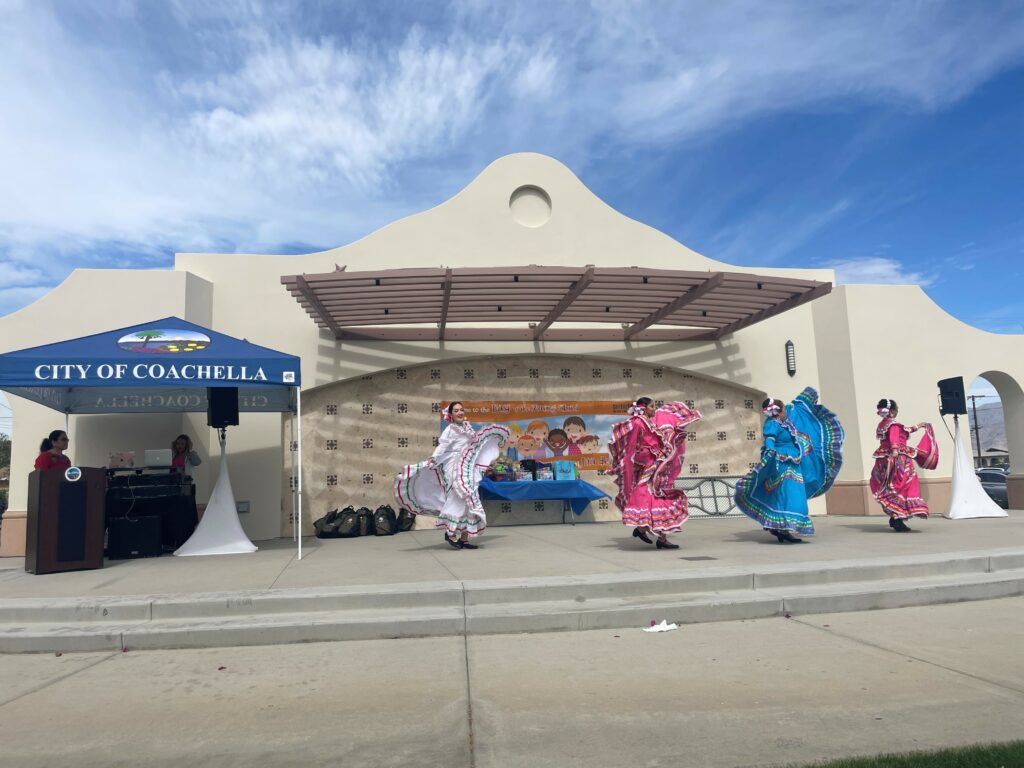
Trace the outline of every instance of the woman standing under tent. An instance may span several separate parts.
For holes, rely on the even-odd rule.
[[[171,466],[176,470],[181,473],[191,477],[193,473],[193,468],[200,465],[202,461],[198,453],[193,448],[193,444],[190,437],[185,434],[181,434],[171,443],[172,455]]]
[[[793,534],[814,535],[814,529],[808,510],[808,500],[824,493],[830,488],[841,466],[844,431],[835,414],[819,403],[817,391],[807,386],[788,407],[776,399],[766,399],[761,406],[766,418],[763,428],[764,441],[759,464],[737,483],[735,498],[740,510],[777,538],[779,543],[797,543],[802,540]]]
[[[444,528],[445,542],[455,549],[477,549],[477,545],[470,543],[469,538],[478,536],[486,529],[486,516],[479,494],[479,485],[482,473],[498,456],[502,445],[511,436],[507,427],[491,424],[476,431],[467,420],[462,402],[454,401],[443,410],[447,425],[431,458],[424,462],[407,466],[395,478],[395,495],[398,503],[416,513],[438,517],[436,527]]]
[[[646,543],[652,543],[649,533],[655,535],[657,549],[677,549],[679,545],[670,543],[667,538],[668,534],[679,530],[688,517],[687,500],[683,491],[674,487],[685,450],[686,426],[701,419],[700,412],[675,401],[656,409],[650,397],[640,397],[629,408],[627,420],[613,425],[609,448],[612,471],[619,489],[614,502],[621,512],[624,525],[633,526],[632,536]]]
[[[889,525],[897,532],[911,532],[905,521],[911,517],[928,518],[929,511],[926,503],[920,494],[920,483],[915,467],[915,462],[923,468],[934,469],[938,462],[938,450],[932,427],[929,423],[906,426],[896,420],[898,409],[897,403],[890,399],[881,399],[876,407],[881,420],[875,431],[881,446],[872,454],[875,461],[870,480],[870,488],[875,498],[889,516]],[[908,445],[909,435],[919,429],[924,429],[925,433],[916,449]]]
[[[40,446],[40,452],[35,461],[34,468],[38,470],[59,469],[68,469],[71,465],[71,461],[64,453],[69,444],[69,438],[66,432],[62,430],[53,430],[48,437],[43,439]]]

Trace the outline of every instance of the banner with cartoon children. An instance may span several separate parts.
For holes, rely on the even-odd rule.
[[[580,471],[606,470],[610,466],[607,446],[613,424],[624,419],[629,404],[622,401],[462,401],[468,421],[474,424],[500,423],[509,428],[513,434],[502,451],[513,461],[528,459],[547,461],[565,459],[574,461]]]

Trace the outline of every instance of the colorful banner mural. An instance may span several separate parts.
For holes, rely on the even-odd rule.
[[[513,461],[531,459],[548,462],[564,459],[574,461],[580,471],[607,470],[609,466],[607,443],[611,435],[611,426],[625,418],[629,404],[622,401],[462,401],[468,420],[475,425],[500,422],[511,430],[512,436],[503,451]]]

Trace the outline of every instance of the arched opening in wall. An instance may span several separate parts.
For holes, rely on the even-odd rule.
[[[12,451],[13,429],[13,414],[9,402],[4,394],[0,391],[0,516],[7,510],[9,498],[10,466]]]
[[[334,508],[393,504],[393,480],[402,467],[428,459],[438,441],[442,406],[456,399],[470,406],[471,421],[479,425],[494,421],[507,424],[514,437],[504,450],[509,459],[536,458],[543,462],[577,455],[581,478],[613,497],[615,486],[600,458],[606,456],[611,423],[623,420],[627,405],[641,395],[664,402],[679,400],[702,411],[703,417],[689,433],[680,480],[693,485],[706,480],[704,492],[686,486],[693,516],[702,510],[712,517],[729,513],[732,496],[728,483],[746,474],[759,457],[761,426],[759,405],[765,394],[725,380],[709,378],[655,363],[566,355],[536,353],[441,360],[385,370],[303,391],[303,498],[314,519]],[[561,501],[492,503],[488,525],[561,523],[564,509]],[[610,498],[591,503],[577,521],[611,521],[620,519]],[[558,410],[566,403],[579,405],[578,411]],[[492,406],[487,417],[473,409]]]
[[[1024,483],[1015,481],[1013,475],[1020,475],[1024,466],[1024,391],[1014,377],[999,371],[986,371],[975,378],[968,387],[967,402],[968,418],[970,426],[970,441],[975,467],[984,488],[1000,506],[1007,508],[1024,506]]]

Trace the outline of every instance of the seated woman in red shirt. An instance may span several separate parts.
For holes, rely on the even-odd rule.
[[[41,443],[39,455],[35,461],[35,469],[41,470],[52,469],[65,469],[71,466],[70,460],[63,452],[68,448],[69,440],[68,435],[63,430],[54,430]]]

